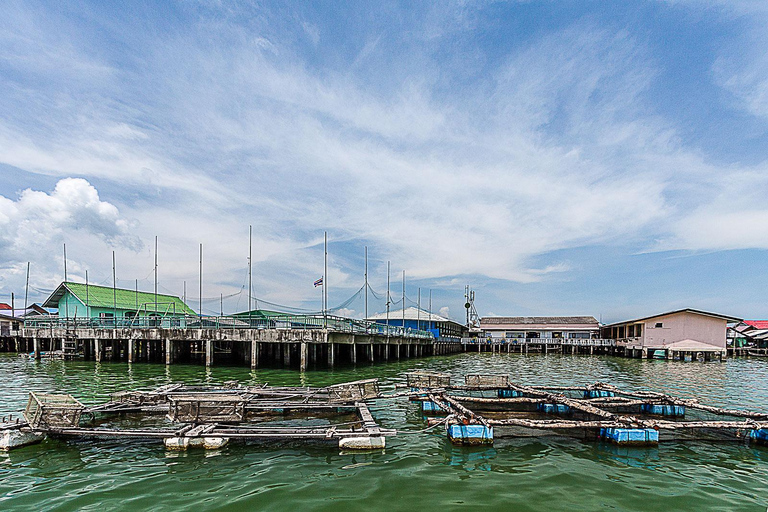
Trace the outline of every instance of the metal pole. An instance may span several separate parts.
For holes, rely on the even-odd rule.
[[[13,317],[15,320],[15,296],[14,292],[11,292],[12,319]]]
[[[28,307],[28,298],[29,280],[30,266],[30,262],[28,262],[27,269],[26,277],[25,294],[25,314]]]
[[[223,317],[223,293],[221,293],[220,296],[220,316]]]
[[[386,324],[387,336],[389,339],[390,331],[389,323],[390,303],[390,260],[387,263],[387,285],[386,308]]]
[[[365,318],[368,319],[368,250],[366,245],[365,248]]]
[[[200,243],[200,249],[199,272],[199,308],[200,326],[202,329],[202,301],[203,279],[203,245],[204,244]]]
[[[249,246],[248,269],[249,282],[248,299],[249,325],[251,325],[250,317],[251,319],[252,301],[252,225],[249,225]]]
[[[116,326],[117,319],[116,312],[116,272],[115,255],[115,251],[112,251],[113,261],[113,326]]]
[[[323,286],[323,290],[324,303],[323,310],[324,322],[324,326],[327,330],[327,312],[328,306],[327,283],[327,259],[328,255],[327,246],[327,231],[324,234],[324,265]]]
[[[138,279],[135,279],[135,308],[138,312]],[[146,315],[146,310],[145,313]]]
[[[158,292],[158,274],[157,276],[158,268],[157,252],[158,246],[158,238],[159,237],[155,236],[155,247],[154,270],[154,299],[155,305],[154,303],[155,316],[157,316],[158,308],[158,302],[157,298]]]
[[[402,305],[403,309],[402,312],[402,321],[403,335],[405,331],[405,303],[406,295],[405,291],[406,281],[405,270],[403,270],[402,294]]]
[[[420,319],[420,313],[421,309],[420,302],[421,295],[420,294],[420,287],[418,288],[417,309],[417,330],[421,330]]]
[[[67,283],[68,279],[67,270],[67,260],[66,249],[66,245],[64,242],[63,246],[64,266],[64,282]],[[65,303],[65,315],[67,319],[67,325],[69,320],[68,309],[69,300],[68,299]],[[66,284],[65,285],[66,288]]]
[[[89,283],[88,272],[86,269],[85,273],[86,285],[86,311],[85,316],[89,318],[90,318],[90,312],[89,291]]]

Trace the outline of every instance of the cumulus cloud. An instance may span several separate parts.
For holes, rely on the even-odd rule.
[[[84,241],[94,239],[106,245],[123,247],[135,251],[140,249],[142,244],[139,238],[131,234],[129,221],[122,217],[116,206],[100,199],[97,191],[87,180],[78,178],[67,178],[59,181],[51,193],[27,189],[21,192],[17,199],[0,196],[0,257],[6,270],[16,272],[29,260],[51,270],[57,266],[58,259],[51,256],[61,254],[61,246],[67,239]]]

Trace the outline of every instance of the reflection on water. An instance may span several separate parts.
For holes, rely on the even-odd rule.
[[[0,509],[5,510],[202,510],[402,510],[448,510],[461,506],[492,509],[549,510],[555,509],[582,510],[766,510],[768,503],[764,484],[768,473],[768,449],[735,443],[663,443],[653,448],[632,448],[554,437],[497,439],[493,447],[456,447],[447,442],[442,428],[421,434],[405,434],[426,428],[418,403],[402,399],[376,401],[370,409],[383,426],[399,429],[404,434],[388,440],[385,452],[341,453],[330,447],[298,443],[231,445],[220,451],[166,452],[161,443],[146,441],[49,441],[0,455]],[[0,374],[5,385],[0,398],[0,415],[22,410],[29,391],[69,392],[85,403],[95,403],[124,388],[150,389],[170,382],[213,383],[235,380],[248,384],[322,386],[354,379],[380,377],[384,391],[404,383],[404,372],[417,368],[449,372],[461,378],[468,373],[508,373],[514,381],[529,384],[582,385],[602,380],[627,389],[648,389],[696,399],[716,405],[768,411],[768,360],[737,360],[706,364],[582,356],[470,354],[302,373],[291,370],[193,366],[23,360],[14,356],[0,356]]]

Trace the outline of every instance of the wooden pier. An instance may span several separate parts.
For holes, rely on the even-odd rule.
[[[210,366],[218,362],[237,365],[294,367],[305,370],[311,367],[332,367],[338,364],[376,363],[411,358],[458,353],[463,349],[459,339],[436,339],[430,336],[393,329],[389,332],[350,332],[335,328],[262,328],[258,327],[164,328],[157,327],[123,328],[68,327],[62,323],[53,323],[49,326],[24,327],[8,336],[0,339],[0,351],[30,354],[36,359],[45,357],[80,358],[97,361],[151,362],[168,364],[181,363],[198,363]]]
[[[596,355],[607,355],[643,359],[657,359],[687,361],[723,361],[727,356],[726,349],[719,349],[703,351],[694,349],[688,350],[674,350],[661,347],[645,347],[632,345],[621,340],[607,339],[550,338],[500,339],[462,338],[463,352],[522,354],[536,353],[543,354]],[[757,355],[744,352],[735,355]]]

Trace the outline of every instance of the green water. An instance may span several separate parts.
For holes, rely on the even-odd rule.
[[[662,443],[658,448],[632,449],[559,438],[531,439],[497,439],[493,448],[458,448],[450,445],[442,433],[406,434],[426,427],[416,405],[403,399],[377,402],[371,410],[381,425],[401,430],[383,452],[343,454],[331,447],[300,444],[232,445],[218,452],[169,453],[157,442],[91,441],[48,441],[0,455],[0,510],[284,510],[293,511],[500,510],[533,511],[575,510],[700,511],[766,510],[768,506],[768,449],[733,443]],[[475,372],[509,373],[516,382],[535,384],[586,384],[599,380],[627,388],[662,391],[719,405],[768,411],[768,361],[743,359],[707,364],[580,356],[466,354],[391,364],[308,372],[189,366],[50,361],[37,363],[10,356],[0,357],[0,414],[22,410],[29,390],[69,392],[89,404],[106,398],[111,392],[128,388],[150,388],[170,382],[215,383],[235,379],[247,384],[300,385],[320,386],[359,378],[380,377],[386,390],[403,381],[403,373],[414,368],[448,371],[457,376]]]

